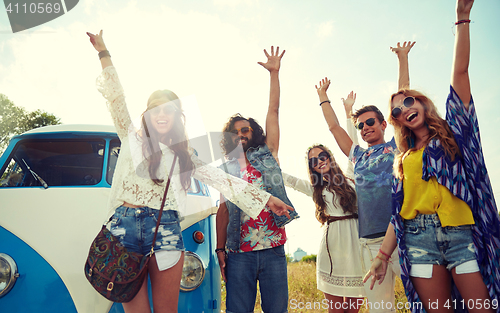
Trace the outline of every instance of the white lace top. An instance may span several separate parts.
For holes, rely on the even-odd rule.
[[[109,204],[110,216],[114,210],[125,202],[136,205],[147,206],[156,209],[160,209],[162,197],[164,192],[169,171],[173,162],[174,154],[167,146],[161,145],[163,155],[157,176],[165,181],[160,185],[156,185],[150,178],[148,171],[148,164],[143,155],[142,148],[142,140],[133,124],[126,105],[124,92],[119,80],[116,70],[112,65],[105,68],[97,79],[97,87],[107,101],[108,108],[111,114],[118,135],[121,141],[120,153],[115,170]],[[218,190],[228,199],[253,218],[257,217],[269,199],[271,195],[231,175],[227,174],[221,170],[205,164],[192,153],[191,157],[194,163],[194,169],[192,177]],[[179,172],[179,162],[177,159],[164,207],[165,210],[175,210],[184,216],[187,193],[182,187]]]

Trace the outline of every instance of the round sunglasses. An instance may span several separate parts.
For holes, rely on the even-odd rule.
[[[159,105],[147,111],[151,114],[156,116],[160,114],[161,110],[162,111],[167,115],[175,113],[177,110],[178,109],[174,106],[176,105]]]
[[[254,130],[249,126],[244,126],[246,127],[242,127],[238,129],[234,129],[230,131],[231,133],[236,135],[240,132],[244,135]]]
[[[329,155],[327,152],[323,151],[317,155],[319,156],[317,157],[313,157],[308,159],[310,168],[314,168],[319,165],[320,161],[324,162],[325,161],[328,159],[329,159]]]
[[[359,123],[355,126],[358,130],[362,130],[364,128],[364,124],[366,123],[366,125],[371,126],[373,126],[375,123],[375,118],[370,118],[365,121],[366,122],[361,122]]]
[[[403,103],[402,105],[393,108],[391,113],[393,118],[397,119],[402,113],[402,108],[403,106],[407,108],[409,108],[413,106],[416,100],[413,96],[408,96],[404,98]]]

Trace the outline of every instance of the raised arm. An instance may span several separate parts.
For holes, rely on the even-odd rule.
[[[412,47],[414,46],[415,42],[405,41],[401,47],[400,42],[397,43],[397,48],[390,47],[391,51],[397,55],[399,63],[398,89],[399,90],[405,88],[409,88],[410,86],[409,70],[408,55]]]
[[[354,145],[358,145],[359,143],[356,130],[353,123],[351,118],[353,113],[353,106],[355,102],[356,98],[356,94],[352,90],[345,99],[341,98],[343,103],[346,115],[346,130]],[[349,159],[345,173],[346,177],[354,180],[354,165]]]
[[[468,109],[471,96],[470,84],[468,70],[470,55],[470,37],[469,35],[470,13],[474,0],[457,0],[456,7],[456,16],[457,20],[454,52],[451,79],[451,84],[453,88],[457,93],[467,110]]]
[[[292,188],[310,197],[312,197],[314,191],[312,186],[311,183],[305,180],[295,177],[284,172],[282,172],[282,174],[285,186]]]
[[[274,48],[272,45],[270,55],[265,49],[264,52],[267,58],[267,63],[257,62],[262,66],[268,70],[270,74],[270,90],[269,105],[266,120],[266,143],[275,158],[278,159],[279,139],[279,107],[280,95],[279,72],[281,60],[285,52],[285,49],[280,55],[278,46],[274,52]]]
[[[113,65],[108,51],[106,54],[107,50],[102,37],[103,31],[102,29],[98,34],[94,34],[87,32],[87,34],[90,38],[91,43],[99,54],[101,64],[103,69],[109,66]]]
[[[328,125],[330,131],[334,136],[340,148],[346,156],[350,156],[349,155],[350,150],[353,143],[351,139],[347,133],[340,125],[337,117],[332,107],[327,95],[327,90],[330,84],[330,80],[326,77],[320,81],[319,86],[314,86],[317,90],[323,113],[323,114]]]
[[[130,115],[126,105],[124,92],[115,69],[112,62],[103,40],[103,32],[102,30],[97,34],[87,33],[93,46],[99,53],[100,62],[103,70],[97,81],[97,87],[98,89],[106,100],[114,124],[118,135],[122,141],[131,132],[135,132],[132,126],[132,123]]]

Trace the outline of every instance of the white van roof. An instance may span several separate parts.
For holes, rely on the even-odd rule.
[[[63,124],[59,125],[46,126],[33,129],[23,134],[45,133],[70,131],[71,132],[79,131],[86,132],[105,132],[116,133],[115,127],[111,125],[103,125],[81,124]]]

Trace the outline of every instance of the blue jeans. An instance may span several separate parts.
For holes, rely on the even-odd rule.
[[[284,245],[273,248],[243,253],[229,253],[227,261],[226,308],[226,313],[245,313],[254,311],[257,289],[257,281],[259,281],[259,285],[261,296],[261,306],[264,313],[282,313],[287,312],[288,302],[287,264]]]
[[[150,253],[159,212],[160,211],[147,207],[133,208],[121,206],[116,209],[111,221],[109,228],[111,233],[120,240],[120,241],[128,250],[146,255]],[[154,251],[161,250],[165,250],[169,251],[176,250],[185,251],[179,220],[178,212],[173,210],[164,210],[161,219],[154,248]]]
[[[449,271],[461,264],[472,260],[476,260],[475,250],[472,237],[471,225],[451,226],[442,227],[439,218],[437,214],[418,214],[415,218],[404,222],[405,228],[405,239],[408,250],[408,257],[411,264],[430,264],[445,265]]]

